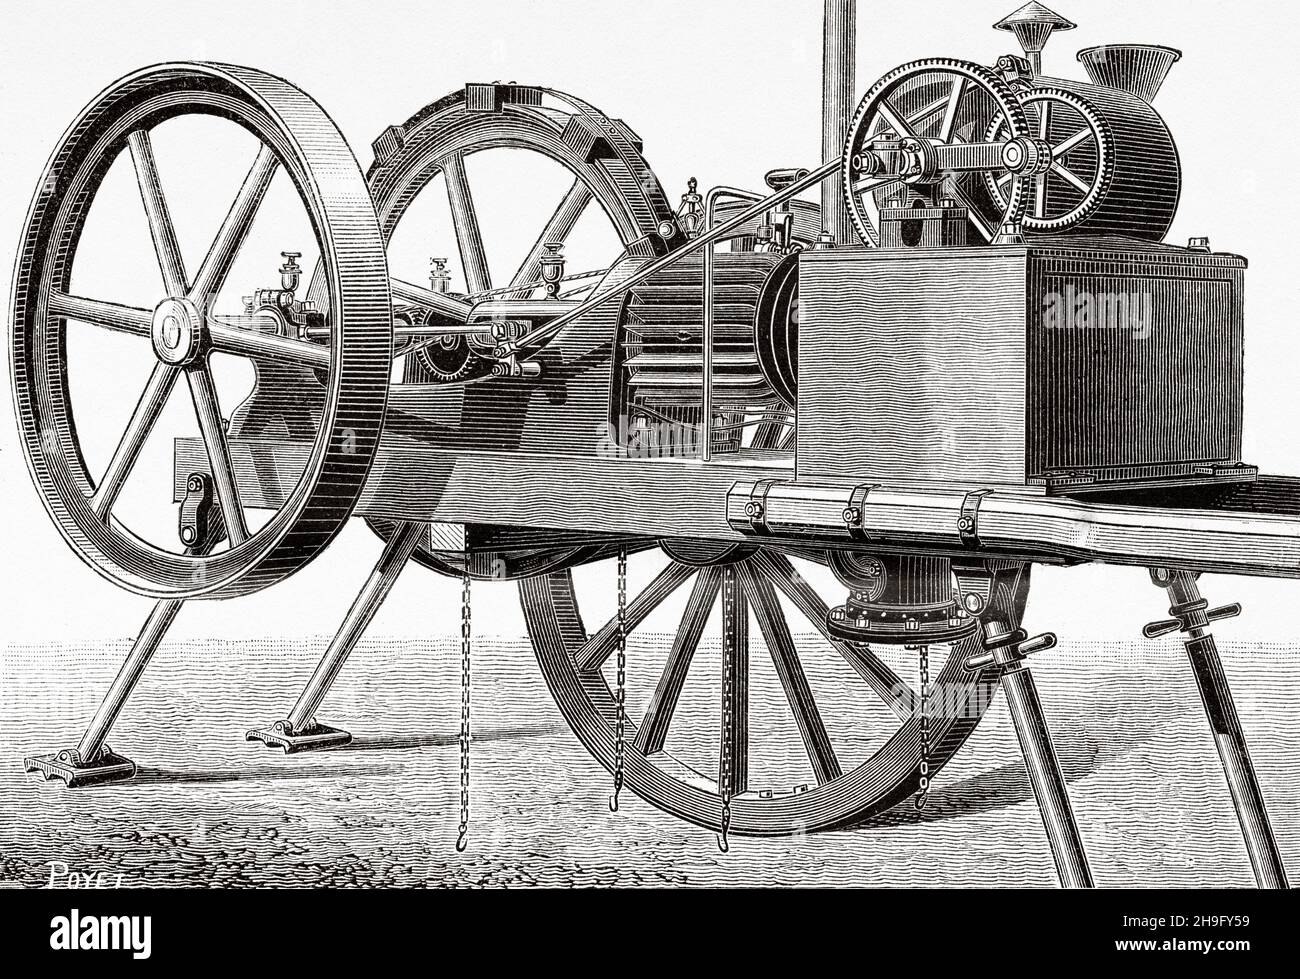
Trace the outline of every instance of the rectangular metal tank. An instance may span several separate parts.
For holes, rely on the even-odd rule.
[[[800,258],[798,476],[863,480],[1032,485],[1070,492],[1164,481],[1212,482],[1250,478],[1254,470],[1241,464],[1242,294],[1245,260],[1236,256],[1118,240],[1060,239],[1046,243],[972,248],[846,249],[805,252]]]

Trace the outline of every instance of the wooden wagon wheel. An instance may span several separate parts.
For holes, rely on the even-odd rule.
[[[722,825],[719,781],[721,744],[720,667],[706,674],[696,653],[727,577],[739,600],[719,618],[738,650],[732,677],[737,707],[729,736],[732,785],[731,831],[743,835],[774,836],[846,827],[892,807],[918,789],[921,755],[919,699],[913,687],[864,645],[835,641],[825,632],[827,605],[790,557],[778,550],[671,544],[669,563],[627,605],[627,628],[633,643],[648,615],[689,582],[693,583],[675,634],[652,653],[635,643],[628,653],[629,663],[655,657],[648,674],[658,678],[652,687],[629,680],[624,784],[656,807],[700,825],[718,829]],[[579,606],[573,573],[568,570],[520,582],[522,605],[536,656],[560,710],[587,750],[610,771],[614,767],[616,701],[605,673],[617,639],[616,618],[588,635]],[[979,646],[973,637],[934,657],[944,659],[932,685],[949,709],[931,713],[931,772],[942,766],[970,735],[990,700],[992,680],[965,669],[964,662]],[[771,782],[759,762],[765,756],[753,734],[768,727],[745,692],[754,688],[760,666],[749,650],[749,608],[753,614],[806,755],[802,778]],[[842,687],[831,685],[830,693],[852,687],[879,700],[882,741],[867,738],[863,711],[823,713],[793,635],[783,599],[822,636],[815,653],[847,668]],[[711,687],[712,714],[678,710],[688,678],[702,677]],[[854,716],[854,729],[838,743],[822,718]],[[691,720],[702,722],[696,729],[682,730]],[[711,743],[699,726],[717,737]],[[647,703],[643,715],[632,706]]]
[[[329,542],[350,514],[368,475],[383,418],[392,350],[391,314],[383,244],[362,175],[345,141],[325,112],[300,90],[269,74],[234,66],[186,63],[149,67],[118,81],[87,107],[61,140],[48,165],[28,216],[14,285],[11,360],[22,442],[33,479],[53,520],[77,554],[100,574],[137,593],[172,599],[249,593],[279,580],[308,562]],[[171,394],[185,377],[229,542],[206,555],[188,553],[183,540],[159,545],[120,521],[115,506]],[[241,312],[239,289],[226,281],[278,172],[287,174],[320,255],[320,290],[332,310],[322,342],[254,329],[245,318],[223,315],[222,304]],[[221,119],[256,138],[256,154],[201,263],[187,271],[154,154],[154,131],[180,116]],[[248,460],[231,450],[239,422],[222,418],[237,406],[219,396],[209,361],[214,352],[249,359],[258,376],[293,374],[310,382],[290,399],[304,419],[297,429],[301,452],[297,470],[278,472],[279,508],[262,526],[249,527],[236,473]],[[117,158],[132,163],[157,260],[147,276],[161,276],[150,307],[125,305],[76,293],[77,255],[89,211]],[[68,335],[82,329],[114,331],[138,336],[140,362],[153,370],[104,469],[92,473],[74,413]],[[173,486],[167,480],[163,505],[173,503]]]
[[[390,127],[374,142],[375,160],[367,175],[385,243],[389,243],[414,203],[426,192],[438,192],[454,238],[427,243],[431,253],[450,258],[448,290],[459,297],[528,299],[542,286],[541,261],[550,245],[563,244],[587,211],[599,209],[623,250],[632,247],[653,255],[683,241],[667,197],[640,152],[639,138],[624,124],[572,95],[528,85],[470,85],[425,107],[404,124]],[[522,154],[544,159],[566,172],[571,181],[508,280],[493,280],[490,260],[507,258],[482,231],[471,176],[476,161],[511,152],[514,167]],[[408,359],[402,379],[404,383],[475,379],[470,343],[460,341]],[[508,580],[560,569],[592,558],[592,548],[573,547],[511,555],[491,573],[471,569],[472,576]],[[414,557],[422,565],[445,574],[460,574],[465,562],[462,553],[420,547]],[[572,295],[597,283],[598,274],[567,283]],[[391,535],[392,523],[369,520],[370,527],[387,540]],[[524,199],[536,191],[523,182],[512,189]],[[602,264],[611,266],[620,256],[614,252]],[[581,268],[570,272],[603,272],[603,268]],[[430,188],[440,177],[443,188]]]

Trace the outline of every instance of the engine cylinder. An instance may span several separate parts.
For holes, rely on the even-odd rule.
[[[714,263],[713,403],[718,414],[738,414],[794,408],[797,379],[797,256],[771,252],[718,253]],[[630,291],[622,308],[618,348],[616,411],[632,421],[700,427],[703,387],[703,273],[701,257],[691,255]]]

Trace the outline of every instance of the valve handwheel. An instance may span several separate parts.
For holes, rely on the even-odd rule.
[[[936,200],[947,198],[966,208],[971,225],[985,242],[1016,239],[1027,207],[1026,187],[1031,178],[1038,146],[1025,112],[1009,85],[988,69],[974,63],[949,59],[929,59],[906,64],[885,75],[864,97],[852,119],[842,165],[843,186],[852,220],[864,244],[880,245],[879,211],[913,186]],[[981,175],[1011,173],[997,216],[989,221]],[[902,160],[920,161],[920,170],[881,165],[881,160]]]
[[[1036,88],[1020,94],[1020,100],[1038,137],[1051,148],[1051,168],[1034,176],[1024,223],[1025,229],[1041,232],[1057,232],[1076,226],[1090,217],[1099,207],[1109,191],[1114,178],[1116,153],[1114,136],[1108,123],[1083,98],[1057,88]],[[985,174],[987,189],[997,207],[1006,207],[1012,174]],[[986,138],[994,140],[1006,135],[1005,119],[993,122]]]
[[[393,339],[384,245],[365,183],[353,156],[328,115],[305,94],[277,77],[242,67],[180,62],[149,67],[117,81],[85,109],[56,148],[30,208],[14,284],[11,344],[13,384],[24,449],[34,481],[52,518],[79,556],[103,575],[135,592],[161,598],[223,597],[255,591],[292,573],[323,549],[346,519],[363,488],[383,422]],[[275,176],[284,170],[314,232],[329,295],[328,338],[321,343],[252,328],[250,321],[217,313],[230,274]],[[187,387],[229,542],[206,555],[187,553],[181,540],[160,545],[118,519],[122,493],[173,392]],[[261,526],[250,526],[240,497],[238,472],[248,461],[223,415],[238,407],[221,399],[209,359],[214,352],[249,359],[259,383],[278,372],[316,379],[303,400],[310,402],[309,423],[300,425],[302,469],[278,474],[284,494],[279,508]],[[202,261],[187,269],[153,150],[155,129],[181,116],[216,117],[257,138],[258,150]],[[78,293],[73,284],[88,281],[77,257],[89,211],[119,156],[133,167],[163,284],[151,306],[125,305]],[[153,360],[152,372],[104,468],[92,471],[73,410],[73,392],[107,388],[70,384],[69,339],[96,328],[137,336],[142,364]],[[99,414],[102,404],[77,402]]]

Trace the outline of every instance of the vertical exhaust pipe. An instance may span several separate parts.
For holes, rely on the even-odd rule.
[[[855,76],[856,0],[825,0],[823,48],[822,162],[839,157],[844,150],[850,114],[853,110]],[[840,184],[840,177],[837,173],[822,183],[822,218],[824,226],[836,245],[850,244],[853,239],[853,231]]]

